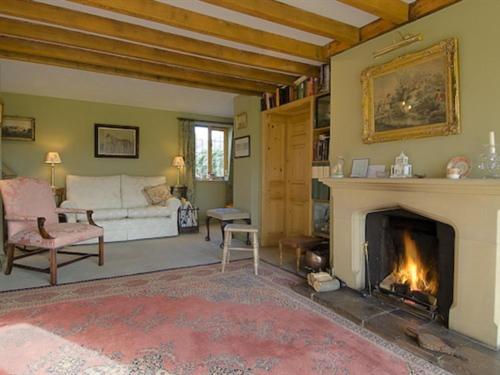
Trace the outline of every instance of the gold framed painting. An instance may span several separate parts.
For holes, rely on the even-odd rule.
[[[35,141],[35,118],[28,117],[12,116],[3,116],[2,121],[1,134],[2,132],[2,140],[23,141]]]
[[[457,39],[452,38],[442,41],[424,50],[403,56],[381,65],[368,68],[362,72],[363,114],[363,142],[368,144],[373,143],[424,137],[452,135],[460,133],[459,96],[458,47]]]

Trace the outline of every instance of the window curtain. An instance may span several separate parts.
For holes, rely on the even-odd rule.
[[[179,155],[183,156],[185,162],[184,175],[184,185],[187,186],[187,196],[189,201],[194,204],[196,200],[195,181],[195,121],[183,119],[179,119]]]
[[[232,147],[233,130],[229,128],[228,141],[228,173],[226,187],[226,196],[225,198],[227,206],[233,206],[233,165],[234,167]]]

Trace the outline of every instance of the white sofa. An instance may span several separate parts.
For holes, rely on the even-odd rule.
[[[143,190],[146,187],[166,183],[166,178],[162,176],[148,177],[139,177],[123,175],[97,177],[91,176],[85,176],[67,175],[66,180],[66,200],[60,206],[64,208],[85,208],[94,210],[93,217],[96,223],[104,228],[104,241],[109,242],[173,236],[178,235],[177,214],[180,202],[177,198],[173,197],[168,200],[165,206],[149,205]],[[72,222],[87,222],[86,215],[67,215],[67,221]]]

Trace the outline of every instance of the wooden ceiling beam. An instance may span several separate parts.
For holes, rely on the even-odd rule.
[[[325,61],[322,47],[280,35],[253,28],[232,22],[173,6],[153,0],[71,0],[69,1],[151,21],[212,36],[219,38],[291,55],[317,61]]]
[[[290,27],[337,40],[349,44],[356,44],[359,40],[359,29],[354,26],[338,21],[274,0],[254,0],[250,1],[234,0],[201,0],[207,3],[249,15],[284,25]]]
[[[7,51],[0,49],[0,58],[11,60],[54,66],[72,69],[88,71],[98,73],[142,80],[152,81],[154,82],[199,88],[224,92],[227,92],[244,95],[261,95],[257,92],[224,87],[218,87],[211,85],[205,85],[201,83],[196,83],[178,80],[119,69],[81,63],[81,62],[62,60]]]
[[[416,0],[415,2],[410,4],[410,9],[409,13],[410,15],[410,19],[413,20],[423,17],[440,10],[446,7],[461,1],[462,0]]]
[[[93,66],[101,66],[107,68],[115,68],[120,70],[161,77],[180,82],[191,82],[195,84],[202,84],[207,87],[227,88],[227,91],[236,90],[251,91],[256,93],[269,92],[273,92],[277,86],[253,81],[231,78],[192,70],[177,68],[165,65],[147,62],[140,60],[131,59],[79,49],[9,37],[5,36],[0,36],[0,49],[7,52],[11,52],[19,54],[42,57],[57,60],[76,62]]]
[[[65,45],[67,46],[87,49],[160,63],[235,77],[278,84],[291,84],[297,77],[284,74],[250,68],[244,66],[216,61],[188,55],[121,41],[44,25],[0,17],[0,34]]]
[[[409,18],[407,23],[412,22],[425,16],[461,1],[462,0],[417,0],[413,3],[409,4]],[[379,19],[371,23],[362,27],[360,31],[361,41],[358,43],[362,43],[402,26],[385,19]],[[333,56],[346,50],[353,47],[335,41],[324,46],[324,52],[326,55]]]
[[[137,25],[58,7],[29,0],[0,0],[0,14],[32,20],[107,36],[182,52],[259,68],[275,70],[292,74],[311,76],[319,76],[319,68],[316,66],[246,51],[177,35]]]
[[[401,0],[338,0],[341,2],[374,15],[381,18],[396,24],[402,24],[408,22],[409,18],[409,5],[405,2]]]

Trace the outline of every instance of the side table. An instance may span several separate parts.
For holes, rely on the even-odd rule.
[[[173,185],[175,186],[171,186],[171,194],[177,198],[179,199],[183,198],[187,199],[187,186],[181,185]]]

